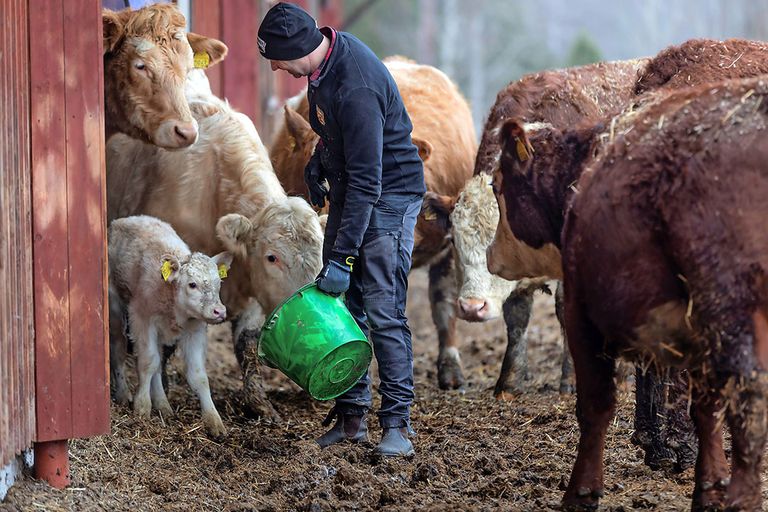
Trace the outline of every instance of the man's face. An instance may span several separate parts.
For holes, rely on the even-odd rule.
[[[271,60],[270,62],[272,71],[280,70],[284,70],[296,78],[304,77],[310,75],[312,72],[308,57],[301,57],[303,58],[287,61]]]

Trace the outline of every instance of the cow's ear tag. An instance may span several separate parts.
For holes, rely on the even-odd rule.
[[[437,215],[431,206],[427,205],[425,205],[423,209],[423,216],[426,221],[433,221],[437,219]]]
[[[171,266],[171,262],[167,260],[165,260],[162,265],[161,268],[161,274],[164,280],[164,281],[168,281],[169,278],[172,272]]]
[[[205,69],[209,66],[210,62],[210,58],[207,52],[196,52],[193,57],[194,63],[194,67],[200,69]]]
[[[521,162],[525,162],[531,158],[529,151],[529,146],[527,147],[525,143],[518,137],[515,137],[516,143],[516,149],[518,158]]]
[[[228,272],[227,267],[225,264],[220,264],[218,267],[218,272],[219,276],[222,280],[226,278],[228,274],[226,273]]]

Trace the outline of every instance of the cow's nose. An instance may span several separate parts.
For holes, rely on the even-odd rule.
[[[193,144],[197,136],[197,128],[194,123],[179,123],[174,126],[174,130],[176,135],[181,141],[187,145]]]
[[[483,299],[470,298],[466,299],[460,297],[458,301],[461,313],[463,318],[481,320],[487,315],[487,301]]]
[[[222,307],[214,308],[212,312],[214,316],[215,317],[222,320],[226,319],[226,309],[224,306],[220,306]]]

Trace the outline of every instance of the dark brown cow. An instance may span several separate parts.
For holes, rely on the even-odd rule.
[[[503,213],[498,226],[495,240],[489,249],[489,269],[503,276],[518,277],[546,275],[557,276],[561,271],[559,248],[565,209],[574,190],[574,184],[599,142],[610,139],[622,129],[607,121],[604,133],[597,127],[587,125],[563,131],[548,126],[530,134],[529,141],[536,153],[530,153],[524,143],[519,149],[523,158],[530,158],[521,171],[502,175],[499,169],[495,177],[497,193],[503,191],[503,197],[496,195]],[[694,443],[683,400],[666,414],[666,403],[687,390],[687,384],[676,374],[660,378],[654,372],[637,372],[637,399],[636,432],[632,439],[646,450],[646,462],[653,468],[672,466],[672,470],[681,470],[693,461]],[[712,80],[718,68],[728,78],[739,72],[746,77],[761,73],[761,67],[751,64],[739,66],[739,56],[748,58],[747,62],[755,62],[762,47],[764,61],[768,63],[768,49],[754,42],[733,39],[726,43],[708,40],[694,40],[667,49],[651,60],[639,74],[639,81],[650,83],[650,76],[656,76],[653,87],[661,87],[662,92],[645,94],[636,100],[640,102],[653,102],[653,97],[675,87],[685,87],[688,75],[705,74]],[[727,48],[730,53],[729,67],[714,67],[702,58],[702,48],[718,48],[717,64],[728,59],[722,48]],[[676,73],[668,72],[660,80],[658,69],[666,69],[669,62],[675,62]],[[662,386],[661,381],[672,382],[674,386]],[[626,119],[631,120],[633,115],[630,107]],[[624,128],[631,129],[631,122]]]
[[[765,445],[768,380],[768,234],[765,230],[768,206],[768,82],[761,78],[731,81],[675,92],[637,113],[629,129],[613,140],[580,179],[567,218],[563,239],[566,327],[577,376],[577,412],[581,433],[578,454],[564,500],[567,509],[594,508],[603,492],[603,453],[606,430],[615,409],[614,358],[620,357],[688,368],[693,378],[693,415],[699,442],[693,498],[693,510],[761,510],[760,466]],[[506,143],[503,161],[517,161],[517,140],[525,140],[517,124],[505,125]],[[729,476],[719,422],[723,413],[732,434],[731,472]]]
[[[107,140],[115,133],[123,133],[131,137],[168,149],[184,148],[192,144],[197,140],[197,123],[193,118],[184,94],[185,79],[189,70],[193,68],[193,55],[205,56],[210,66],[224,59],[228,49],[222,42],[185,31],[185,18],[174,5],[154,4],[135,11],[128,9],[117,12],[103,10],[104,83],[105,91],[105,126]]]

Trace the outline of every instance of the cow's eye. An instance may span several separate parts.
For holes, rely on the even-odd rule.
[[[134,67],[139,70],[144,70],[146,67],[144,62],[138,61],[134,63]]]
[[[278,259],[275,255],[271,255],[271,254],[267,256],[268,261],[271,263],[276,263]]]
[[[190,284],[188,285],[190,289],[195,289],[197,288],[197,284],[194,282],[190,282],[192,283],[188,283]]]

